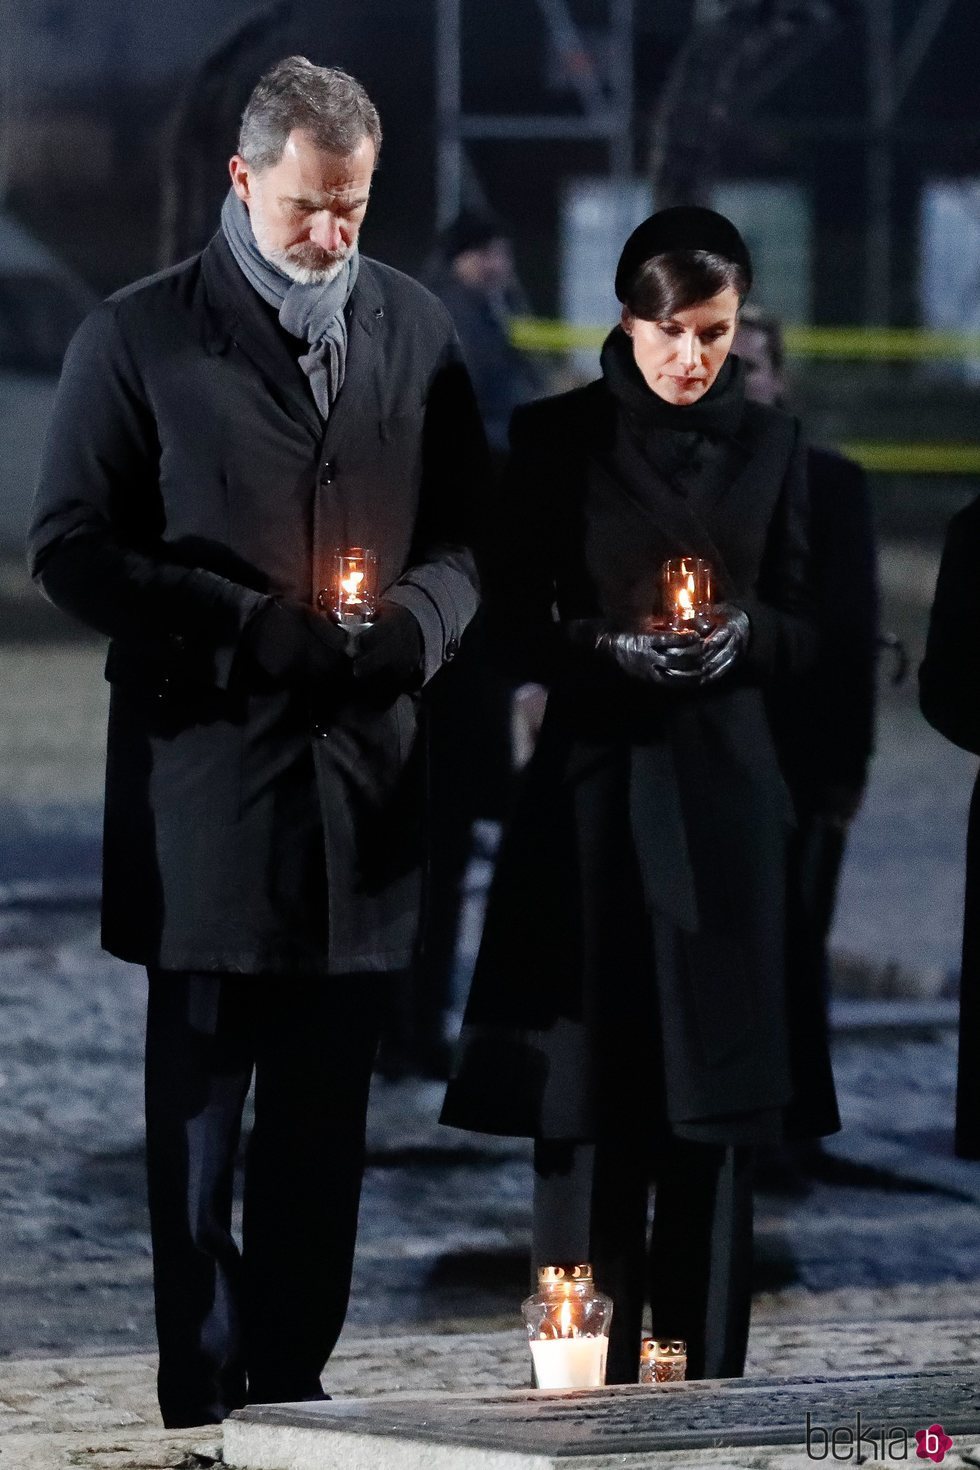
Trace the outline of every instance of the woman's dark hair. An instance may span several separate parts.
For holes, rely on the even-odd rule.
[[[710,299],[728,287],[735,289],[741,303],[747,294],[750,282],[742,265],[723,256],[706,250],[685,249],[669,251],[655,255],[643,262],[634,273],[622,296],[623,302],[630,314],[643,320],[664,321],[680,311]]]

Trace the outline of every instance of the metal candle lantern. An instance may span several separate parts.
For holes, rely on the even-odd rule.
[[[647,1338],[642,1341],[639,1382],[645,1384],[655,1384],[684,1381],[686,1377],[687,1359],[686,1341],[678,1340]]]
[[[605,1381],[609,1328],[613,1309],[611,1299],[596,1289],[591,1266],[587,1264],[541,1266],[538,1271],[538,1291],[522,1302],[522,1313],[527,1330],[537,1386],[544,1389],[556,1389],[601,1387]]]
[[[377,609],[378,582],[376,553],[368,548],[352,547],[345,550],[338,549],[334,554],[331,587],[320,595],[320,606],[330,612],[341,626],[354,629],[370,623]]]
[[[712,571],[709,563],[699,558],[686,556],[667,560],[662,570],[663,609],[671,627],[678,630],[693,629],[696,620],[709,615],[712,604]]]

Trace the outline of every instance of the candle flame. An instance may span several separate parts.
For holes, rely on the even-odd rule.
[[[696,580],[693,573],[689,572],[686,575],[686,584],[678,587],[675,596],[676,605],[681,618],[690,619],[694,617],[694,608],[696,592]]]
[[[572,1322],[572,1311],[571,1302],[566,1299],[562,1304],[559,1316],[560,1331],[562,1338],[575,1337],[577,1333]]]
[[[341,577],[341,587],[347,595],[346,602],[353,603],[359,601],[359,587],[364,578],[363,571],[351,570],[347,577]]]

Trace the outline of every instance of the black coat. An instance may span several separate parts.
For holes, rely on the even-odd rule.
[[[470,546],[476,493],[485,472],[485,443],[450,319],[434,297],[401,273],[365,258],[348,307],[349,348],[344,386],[325,428],[297,359],[298,348],[246,281],[220,235],[198,257],[117,294],[88,317],[70,348],[55,405],[30,534],[32,572],[50,599],[111,638],[106,674],[112,685],[105,815],[103,941],[123,959],[175,970],[348,972],[402,968],[413,954],[420,882],[420,771],[415,695],[380,708],[352,699],[313,711],[309,690],[259,692],[242,677],[242,629],[271,596],[312,604],[325,581],[333,547],[360,543],[378,550],[380,585],[415,614],[422,629],[427,679],[451,656],[478,600]]]
[[[751,1139],[753,1117],[770,1117],[794,1103],[803,1129],[826,1132],[837,1124],[818,999],[811,1034],[792,1034],[797,1000],[787,995],[784,956],[785,846],[792,815],[763,704],[764,685],[806,666],[814,651],[805,538],[805,474],[797,421],[777,411],[746,404],[731,473],[699,519],[639,453],[604,382],[519,410],[512,428],[513,457],[501,520],[509,536],[492,582],[498,628],[515,655],[515,673],[551,684],[544,726],[500,857],[464,1028],[460,1065],[447,1095],[443,1122],[484,1131],[584,1139],[622,1123],[623,1106],[662,1108],[676,1130],[713,1125],[718,1136]],[[621,626],[656,607],[656,582],[664,559],[684,553],[706,556],[720,576],[720,593],[748,609],[753,640],[737,674],[698,694],[651,690],[569,647],[562,625],[579,618],[610,617]],[[806,1051],[823,1057],[819,1095],[798,1096],[796,1057]],[[639,1073],[640,1086],[624,1091],[618,1084],[625,1068]]]
[[[768,703],[783,771],[801,814],[834,814],[844,797],[856,798],[863,789],[874,744],[878,618],[878,592],[874,525],[867,476],[858,464],[828,449],[809,447],[807,457],[809,501],[808,533],[819,636],[818,656],[812,668],[797,680],[775,682],[768,692]]]
[[[952,518],[947,532],[930,619],[925,658],[919,673],[921,708],[927,720],[953,743],[980,756],[980,658],[975,635],[980,622],[980,497]],[[960,1002],[959,1062],[956,1107],[955,1150],[960,1157],[980,1160],[980,1069],[977,1065],[977,1040],[980,1035],[980,780],[973,792],[969,815]]]

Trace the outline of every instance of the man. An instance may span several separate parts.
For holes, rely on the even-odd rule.
[[[798,831],[792,855],[796,878],[790,887],[788,940],[794,981],[789,1004],[803,1008],[828,999],[826,946],[832,924],[838,880],[849,825],[861,803],[874,743],[875,680],[878,639],[878,600],[875,539],[867,477],[856,463],[828,449],[809,447],[810,547],[813,556],[821,650],[815,668],[803,681],[777,689],[769,705],[781,762],[796,808]],[[733,347],[746,366],[746,393],[757,402],[780,405],[786,397],[782,332],[777,319],[749,307],[742,312]]]
[[[415,718],[419,690],[453,654],[477,603],[470,529],[487,450],[449,316],[420,285],[357,251],[382,132],[364,88],[347,74],[292,56],[260,79],[245,110],[220,230],[201,255],[118,293],[89,316],[69,351],[51,425],[30,538],[31,569],[47,597],[111,638],[106,674],[112,686],[105,816],[103,943],[113,954],[148,967],[146,1077],[147,1151],[163,1420],[169,1426],[215,1422],[246,1401],[313,1399],[346,1314],[362,1168],[368,1080],[392,974],[410,965],[418,921],[421,761]],[[383,593],[375,623],[350,636],[318,608],[333,588],[336,546],[374,549]],[[246,1156],[241,1254],[230,1231],[233,1170],[244,1100],[255,1071],[255,1121]]]
[[[431,285],[453,318],[493,452],[501,458],[507,454],[509,421],[514,408],[543,392],[543,385],[529,360],[510,343],[509,330],[516,284],[511,246],[501,226],[488,217],[466,209],[442,234],[439,241],[441,262]]]

